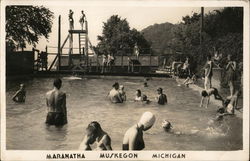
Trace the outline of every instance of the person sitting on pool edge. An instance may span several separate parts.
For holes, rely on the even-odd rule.
[[[119,91],[119,83],[115,82],[113,85],[113,87],[109,93],[108,96],[111,102],[114,103],[122,103],[123,101],[123,100]]]
[[[201,107],[203,106],[203,102],[206,97],[207,97],[207,101],[205,107],[206,108],[207,108],[210,100],[210,96],[213,95],[215,96],[213,97],[217,100],[218,100],[222,101],[222,105],[224,101],[223,99],[219,94],[218,90],[215,88],[213,87],[207,90],[202,90],[201,95],[202,96],[200,106]]]
[[[167,97],[164,93],[163,95],[163,89],[161,88],[159,88],[157,89],[158,95],[156,98],[158,104],[162,105],[167,104]]]
[[[146,131],[150,129],[153,125],[155,121],[155,116],[150,112],[145,112],[141,117],[139,122],[135,125],[134,125],[127,130],[124,136],[123,141],[122,149],[125,150],[143,150],[145,147],[145,145],[143,137],[143,131]]]
[[[120,85],[119,91],[121,95],[122,100],[125,101],[126,101],[126,92],[124,90],[124,86],[122,85]]]
[[[86,129],[87,134],[85,136],[79,147],[79,150],[92,150],[90,146],[91,143],[92,145],[95,141],[97,144],[97,148],[94,150],[112,150],[111,143],[111,139],[109,135],[104,131],[102,129],[100,125],[97,121],[92,121],[88,126]]]
[[[140,89],[137,89],[136,91],[136,95],[134,101],[142,101],[142,94]]]
[[[55,79],[53,85],[54,85],[54,89],[47,92],[46,95],[47,114],[46,123],[48,125],[62,126],[66,124],[67,124],[67,119],[66,100],[66,94],[60,90],[62,83],[61,79]]]
[[[16,102],[20,103],[25,102],[26,97],[26,93],[25,86],[24,84],[20,84],[20,88],[19,89],[12,98],[13,101]]]

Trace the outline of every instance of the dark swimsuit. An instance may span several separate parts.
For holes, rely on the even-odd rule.
[[[145,146],[144,141],[139,139],[136,143],[134,151],[135,150],[141,150],[145,148]],[[122,147],[123,150],[129,150],[129,144],[123,144]],[[137,124],[137,130],[139,135],[141,132],[141,135],[143,135],[142,130],[140,133],[138,126]]]

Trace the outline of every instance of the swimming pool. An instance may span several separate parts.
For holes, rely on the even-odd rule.
[[[7,104],[6,109],[6,139],[7,149],[20,150],[76,150],[78,147],[85,133],[85,129],[90,122],[95,120],[99,122],[104,130],[111,136],[112,142],[112,148],[115,150],[121,150],[123,137],[127,129],[138,121],[143,112],[150,111],[156,115],[156,122],[152,128],[144,133],[145,146],[145,150],[239,150],[243,148],[242,141],[242,119],[232,116],[227,117],[221,121],[213,121],[216,111],[215,105],[211,104],[207,109],[199,107],[200,98],[199,93],[189,88],[183,86],[179,87],[174,79],[168,78],[153,78],[147,82],[150,87],[143,87],[143,77],[127,77],[99,76],[97,77],[85,77],[80,80],[71,80],[62,78],[63,83],[62,88],[67,94],[68,125],[60,129],[53,127],[46,127],[44,123],[46,116],[45,93],[52,88],[53,78],[35,78],[30,80],[18,81],[8,81],[6,85],[7,87],[6,99]],[[124,85],[128,100],[122,104],[111,104],[106,97],[114,82]],[[25,104],[16,104],[10,99],[18,88],[19,83],[26,83],[26,98]],[[158,87],[162,87],[168,98],[168,104],[164,106],[157,105],[154,100]],[[147,105],[137,102],[132,101],[135,95],[135,89],[141,89],[143,94],[147,95],[149,99],[154,101]],[[161,123],[165,119],[169,120],[172,124],[176,133],[165,133],[161,127]]]

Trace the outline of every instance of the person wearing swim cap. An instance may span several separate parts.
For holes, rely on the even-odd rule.
[[[146,131],[150,129],[153,125],[156,119],[154,115],[150,112],[145,112],[141,117],[139,122],[131,127],[127,130],[124,136],[123,141],[122,149],[125,150],[143,150],[145,147],[145,145],[143,137],[143,131]]]
[[[97,121],[92,121],[88,126],[86,129],[86,133],[87,133],[84,138],[79,147],[79,150],[92,150],[90,146],[90,144],[96,143],[97,146],[95,150],[112,150],[111,143],[111,139],[109,135],[104,131],[102,129],[100,125]]]
[[[26,93],[24,84],[20,84],[20,88],[19,89],[12,98],[13,101],[19,103],[25,102],[26,97]]]
[[[109,92],[108,96],[111,102],[114,103],[122,103],[123,101],[122,96],[121,98],[121,93],[119,91],[119,83],[115,82],[113,85],[113,87],[111,91]]]

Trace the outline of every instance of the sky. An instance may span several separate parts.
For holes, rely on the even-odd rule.
[[[98,43],[97,36],[102,34],[103,22],[106,22],[111,16],[116,14],[120,16],[122,19],[126,18],[129,23],[131,29],[134,28],[140,31],[145,28],[149,26],[154,24],[158,24],[168,22],[175,24],[182,21],[182,17],[187,15],[191,15],[195,12],[200,13],[200,7],[175,7],[153,6],[136,6],[127,5],[129,6],[117,5],[81,5],[76,6],[72,5],[62,5],[58,6],[56,5],[44,6],[54,12],[54,16],[52,31],[48,40],[41,38],[37,46],[37,49],[44,50],[46,45],[51,46],[57,47],[58,37],[58,16],[61,15],[61,44],[65,40],[68,34],[69,25],[68,18],[69,9],[73,10],[74,14],[73,16],[75,29],[80,29],[80,25],[79,20],[81,14],[81,10],[84,10],[88,23],[89,38],[92,44],[95,45]],[[74,47],[78,47],[78,43],[77,36],[74,36]],[[208,12],[219,8],[213,8],[205,8],[205,13],[209,13]],[[56,51],[56,49],[52,49],[48,50],[52,52]]]

